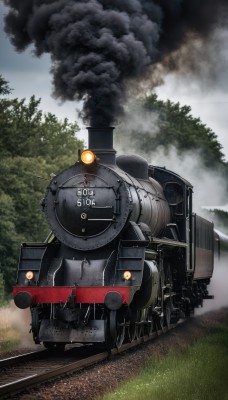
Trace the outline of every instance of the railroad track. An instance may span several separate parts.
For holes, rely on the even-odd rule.
[[[108,351],[98,352],[94,346],[85,346],[68,350],[60,354],[55,354],[45,350],[26,354],[2,360],[0,360],[0,399],[9,398],[14,395],[27,389],[37,385],[59,377],[69,373],[73,373],[90,366],[103,361],[110,357],[128,350],[144,342],[146,342],[157,337],[173,328],[173,324],[169,329],[166,327],[149,335],[141,337],[140,338],[129,343],[123,344],[120,349],[113,349],[110,354]]]
[[[11,357],[4,359],[0,359],[0,371],[1,371],[7,367],[11,367],[15,365],[18,365],[25,362],[34,360],[41,357],[45,356],[47,351],[46,350],[42,350],[42,351],[33,351],[19,355]],[[0,378],[0,383],[1,381],[1,376]]]

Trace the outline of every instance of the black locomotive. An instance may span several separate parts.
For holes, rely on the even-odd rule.
[[[176,174],[163,168],[151,166],[142,157],[124,155],[117,157],[113,145],[113,128],[89,128],[89,151],[83,152],[79,161],[53,178],[48,187],[42,204],[46,218],[51,228],[51,234],[44,243],[22,244],[18,270],[17,284],[14,288],[14,301],[19,308],[31,307],[32,331],[35,343],[42,342],[48,348],[63,348],[66,343],[106,343],[107,347],[115,346],[120,347],[124,340],[130,340],[176,322],[183,316],[189,316],[208,296],[207,286],[213,273],[214,257],[214,231],[213,224],[192,212],[192,185]],[[217,247],[220,239],[218,234],[216,238]]]

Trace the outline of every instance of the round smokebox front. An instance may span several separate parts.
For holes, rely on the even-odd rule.
[[[46,198],[46,205],[45,209],[47,218],[57,238],[68,246],[78,249],[87,250],[97,248],[103,246],[115,238],[123,227],[127,219],[129,208],[128,194],[125,186],[114,172],[107,167],[99,166],[95,173],[79,173],[69,177],[63,176],[61,180],[61,174],[54,179],[58,181],[54,195],[52,190],[49,191]]]

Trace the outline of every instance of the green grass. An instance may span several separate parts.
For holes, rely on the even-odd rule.
[[[149,360],[147,365],[139,376],[118,387],[113,393],[111,393],[99,398],[103,400],[125,399],[134,400],[228,400],[228,327],[221,327],[208,337],[180,353],[171,353],[164,357],[159,359]]]
[[[18,346],[20,343],[20,341],[15,339],[16,340],[9,340],[1,341],[0,344],[0,352],[11,350]]]
[[[15,348],[20,342],[20,336],[18,330],[13,324],[15,318],[15,314],[11,306],[9,304],[2,307],[0,309],[0,352],[9,350]]]

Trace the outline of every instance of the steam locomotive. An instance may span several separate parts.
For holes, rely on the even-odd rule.
[[[108,348],[115,346],[119,348],[124,341],[131,341],[143,335],[150,335],[154,329],[160,329],[178,321],[181,317],[188,316],[209,296],[207,287],[213,274],[215,233],[212,223],[193,213],[192,206],[193,187],[190,183],[175,173],[164,168],[149,165],[142,157],[135,155],[124,155],[117,157],[113,145],[113,128],[88,128],[89,138],[89,150],[84,151],[77,162],[54,177],[48,187],[42,204],[45,216],[52,232],[44,243],[22,243],[19,262],[17,281],[13,291],[16,306],[22,309],[31,308],[31,329],[35,343],[42,343],[49,349],[62,348],[68,343],[105,343]],[[216,238],[217,249],[220,238],[217,233]]]

